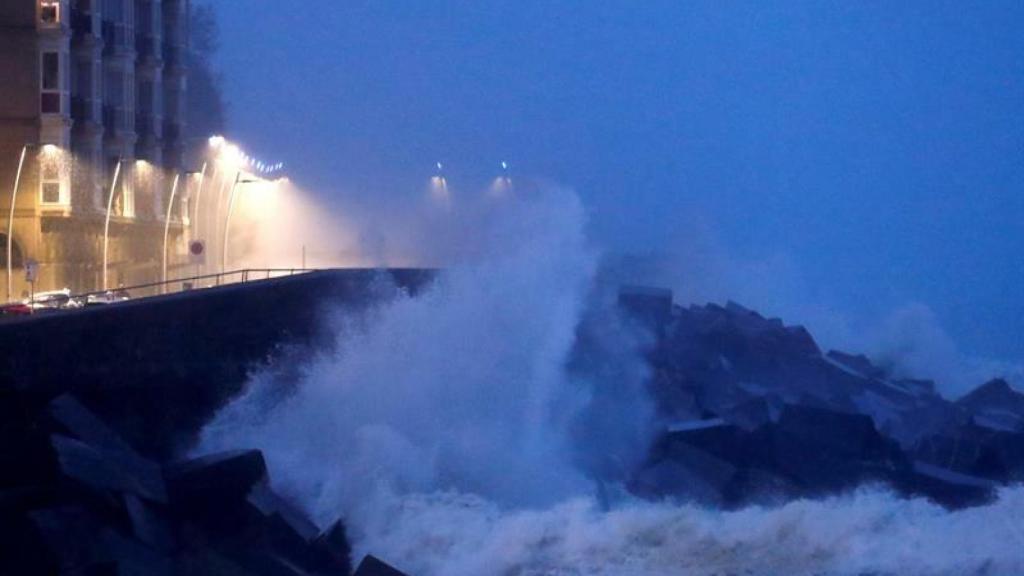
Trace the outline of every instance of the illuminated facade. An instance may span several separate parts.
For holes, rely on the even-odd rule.
[[[108,286],[159,281],[161,273],[164,222],[173,174],[183,171],[188,0],[5,0],[0,3],[0,214],[4,215],[0,233],[0,274],[6,279],[7,223],[21,150],[28,145],[13,214],[13,300],[27,291],[23,266],[30,257],[39,263],[36,291],[70,288],[74,292],[97,290],[103,286],[102,269],[104,224],[115,173],[120,174],[114,190],[110,228]],[[179,189],[172,215],[170,257],[173,269],[182,262],[187,224],[186,191]]]

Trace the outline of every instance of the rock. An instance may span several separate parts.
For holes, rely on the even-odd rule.
[[[723,420],[744,430],[748,431],[752,431],[772,421],[774,410],[770,401],[766,398],[755,398],[745,402],[735,404],[727,408],[723,416]]]
[[[28,518],[39,537],[46,556],[38,559],[39,565],[56,565],[61,573],[104,574],[144,574],[159,576],[172,574],[170,561],[138,542],[134,541],[109,525],[101,518],[81,507],[71,506],[67,507],[40,510],[29,513]],[[40,573],[34,570],[29,573]]]
[[[227,501],[237,502],[244,501],[255,484],[266,482],[267,474],[266,466],[262,453],[257,450],[237,450],[209,455],[165,466],[164,473],[167,489],[172,505],[182,505],[190,507],[203,506],[209,504],[216,506]]]
[[[174,551],[176,547],[176,542],[171,525],[164,510],[157,507],[132,494],[125,494],[123,498],[125,510],[129,520],[133,536],[153,549],[163,553],[169,553]]]
[[[269,517],[276,515],[306,542],[311,541],[319,535],[319,529],[295,507],[275,493],[265,481],[258,483],[252,487],[247,496],[247,501],[263,514]]]
[[[950,427],[940,433],[926,437],[917,444],[912,452],[915,459],[959,473],[1002,482],[1024,481],[1024,432],[1008,432],[978,425],[973,419],[964,424]]]
[[[698,502],[707,505],[724,505],[730,500],[734,491],[732,487],[739,472],[746,463],[742,455],[741,438],[742,432],[734,426],[726,425],[720,418],[674,424],[657,440],[652,448],[649,463],[634,479],[632,483],[635,490],[647,496],[660,497],[670,496]]]
[[[660,333],[671,318],[673,296],[671,291],[666,289],[638,286],[625,286],[620,288],[618,296],[618,304],[623,309],[634,319],[656,332]]]
[[[886,374],[884,370],[873,365],[867,357],[863,354],[855,355],[835,350],[830,350],[827,354],[828,358],[857,373],[867,378],[874,378],[878,379],[885,378]]]
[[[88,445],[78,440],[59,435],[52,435],[51,442],[58,459],[61,473],[95,489],[113,492],[125,492],[141,496],[156,502],[167,502],[167,494],[159,466],[126,453]]]
[[[878,433],[871,418],[865,415],[845,413],[805,406],[785,406],[777,424],[764,427],[756,433],[764,438],[764,444],[753,452],[771,461],[772,468],[799,485],[810,495],[832,492],[856,486],[867,481],[891,481],[895,470],[910,467],[897,444]]]
[[[76,399],[69,394],[65,394],[51,401],[47,409],[47,413],[56,425],[62,429],[64,435],[73,437],[86,444],[138,456],[132,448]]]
[[[406,576],[405,574],[371,555],[367,555],[363,559],[352,576]]]
[[[913,494],[922,494],[941,505],[952,508],[959,508],[987,503],[992,499],[997,484],[989,480],[959,473],[924,462],[916,461],[913,465],[913,470],[902,486]]]
[[[348,539],[345,524],[340,518],[326,530],[316,537],[312,544],[314,549],[320,556],[325,567],[335,570],[339,574],[347,574],[351,572],[351,547]]]
[[[1009,432],[1024,431],[1024,394],[1015,390],[1003,379],[994,379],[980,386],[955,402],[955,406],[964,411],[977,425],[1000,431]]]

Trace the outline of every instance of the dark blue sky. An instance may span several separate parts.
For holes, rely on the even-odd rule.
[[[455,188],[482,189],[504,159],[520,174],[547,178],[577,189],[592,209],[595,238],[620,250],[663,249],[686,235],[686,223],[701,218],[731,254],[743,259],[783,253],[817,300],[865,319],[913,300],[928,304],[965,351],[992,357],[1024,361],[1024,41],[1024,2],[757,2],[466,0],[439,2],[232,0],[219,6],[223,45],[220,61],[231,110],[232,134],[261,156],[286,161],[295,180],[321,191],[342,188],[390,200],[420,194],[436,160],[443,160]]]

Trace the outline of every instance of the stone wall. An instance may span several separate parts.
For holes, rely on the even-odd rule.
[[[335,310],[354,313],[400,289],[414,293],[424,287],[434,273],[416,269],[390,270],[349,269],[314,272],[287,277],[192,291],[102,306],[0,321],[0,390],[27,390],[44,402],[64,392],[73,392],[142,452],[162,459],[185,447],[213,411],[241,389],[248,371],[292,347],[331,344],[331,334],[324,322],[325,316]]]

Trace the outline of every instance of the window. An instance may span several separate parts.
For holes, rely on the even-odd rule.
[[[65,188],[62,183],[62,179],[64,155],[62,151],[54,147],[47,146],[40,157],[40,203],[45,204],[67,204],[68,200],[65,194]]]
[[[42,185],[42,203],[59,204],[60,202],[60,186],[59,182],[44,182]]]
[[[50,26],[56,25],[60,23],[60,0],[40,0],[40,22],[45,25]]]
[[[58,52],[43,52],[41,60],[41,112],[45,114],[59,114],[62,112],[61,107],[61,89],[60,56]]]

